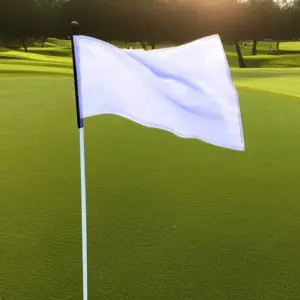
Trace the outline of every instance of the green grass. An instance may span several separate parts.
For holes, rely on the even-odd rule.
[[[71,48],[67,47],[66,48],[58,47],[43,47],[45,48],[37,47],[29,47],[28,51],[31,53],[41,54],[43,55],[47,55],[64,56],[71,57]]]
[[[60,57],[59,54],[55,55],[49,55],[39,54],[28,52],[28,53],[21,51],[8,50],[6,51],[1,51],[0,54],[0,58],[3,59],[12,59],[21,60],[36,61],[55,62],[60,62],[67,63],[67,62],[71,63],[71,58]]]
[[[280,45],[280,49],[285,50],[298,51],[296,50],[300,51],[300,42],[281,42]]]
[[[72,67],[70,41],[62,41],[54,39],[48,39],[44,48],[38,47],[29,47],[29,52],[25,53],[22,49],[16,50],[10,50],[4,48],[0,49],[0,74],[16,72],[29,72],[32,70],[32,66],[39,66],[38,70],[41,72],[46,72],[47,74],[60,73],[60,68],[63,68],[63,74],[71,74]],[[265,42],[258,42],[258,55],[255,56],[251,55],[252,42],[248,42],[242,49],[245,61],[248,68],[300,68],[300,54],[296,50],[299,44],[298,42],[283,42],[280,44],[283,48],[279,52],[272,55],[267,55],[271,43]],[[232,45],[224,45],[229,65],[233,68],[238,67],[238,61],[235,49]],[[118,41],[111,41],[116,45],[122,48],[126,47],[125,43]],[[138,42],[135,47],[141,48]],[[272,46],[277,43],[272,42]],[[49,71],[45,68],[49,66]]]
[[[240,87],[253,88],[257,90],[267,91],[283,95],[289,95],[293,97],[300,97],[300,87],[298,83],[300,76],[300,68],[295,68],[291,69],[285,68],[266,68],[262,69],[232,69],[231,71],[232,77],[236,86]]]
[[[300,51],[299,42],[280,42],[280,49],[276,51],[276,42],[258,42],[257,47],[257,55],[253,56],[252,53],[252,42],[247,42],[247,45],[241,47],[245,62],[248,68],[281,68],[285,67],[289,68],[294,67],[300,67]],[[238,67],[238,61],[236,52],[235,48],[231,45],[224,45],[228,60],[231,67]],[[271,49],[271,52],[268,51]]]
[[[30,52],[19,51],[13,50],[3,49],[0,52],[0,75],[13,74],[13,75],[22,74],[26,74],[30,73],[35,74],[65,74],[72,75],[72,61],[71,57],[66,57],[66,55],[61,56],[61,51],[56,52],[54,47],[49,48],[40,48],[44,51],[48,50],[48,54],[41,54]],[[51,49],[53,55],[49,55],[49,51],[51,51],[47,49]],[[68,52],[68,56],[72,55],[69,48]],[[63,50],[59,48],[57,49]]]
[[[173,300],[230,300],[235,299],[294,300],[299,298],[300,257],[299,252],[300,211],[299,190],[300,164],[297,163],[300,149],[299,135],[300,121],[300,68],[231,69],[231,73],[239,94],[247,152],[237,152],[215,147],[196,140],[179,138],[167,132],[144,127],[119,117],[108,115],[85,119],[85,135],[88,217],[89,299]],[[69,299],[82,299],[81,282],[81,233],[78,131],[76,125],[74,94],[71,69],[60,65],[67,64],[67,57],[42,59],[39,55],[33,55],[30,60],[12,53],[13,58],[0,60],[0,104],[3,112],[0,121],[1,156],[0,181],[0,224],[1,232],[0,279],[0,298],[12,300]]]

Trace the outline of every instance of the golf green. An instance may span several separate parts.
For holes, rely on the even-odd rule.
[[[264,84],[249,74],[233,71],[233,77],[238,87],[246,145],[246,152],[237,152],[212,146],[197,140],[179,138],[167,132],[144,127],[117,116],[106,115],[85,119],[85,126],[88,227],[88,266],[89,300],[105,299],[110,300],[171,300],[203,299],[212,300],[297,300],[300,294],[300,217],[300,166],[299,162],[300,91],[282,84],[280,74],[267,81],[263,75]],[[0,230],[1,234],[0,253],[0,298],[12,300],[71,299],[82,300],[80,183],[79,170],[79,147],[72,78],[67,76],[19,75],[0,77],[0,102],[2,114],[0,120],[1,156],[0,181]]]

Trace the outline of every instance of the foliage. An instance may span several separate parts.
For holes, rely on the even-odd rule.
[[[300,1],[295,1],[285,5],[280,5],[272,0],[251,0],[247,1],[229,0],[218,0],[218,2],[207,0],[198,1],[194,0],[177,1],[173,0],[164,1],[159,0],[42,0],[1,0],[0,9],[0,37],[14,37],[24,41],[29,37],[44,37],[51,36],[67,38],[71,33],[70,23],[74,20],[79,21],[81,34],[85,34],[108,40],[112,39],[134,41],[141,40],[154,41],[172,40],[179,43],[210,34],[219,33],[224,40],[233,44],[238,40],[261,40],[265,38],[284,40],[295,38],[299,38],[300,30]]]

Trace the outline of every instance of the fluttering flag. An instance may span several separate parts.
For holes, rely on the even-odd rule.
[[[149,51],[120,49],[113,45],[94,38],[79,35],[73,37],[75,65],[76,69],[80,120],[92,116],[104,114],[111,114],[118,115],[145,126],[166,130],[180,137],[187,138],[194,138],[204,141],[213,145],[240,151],[244,151],[244,141],[238,96],[231,79],[229,67],[222,43],[218,35],[209,36],[180,46]]]
[[[83,118],[104,114],[111,114],[118,115],[145,126],[166,130],[184,138],[195,138],[217,146],[241,151],[245,150],[239,103],[237,93],[231,79],[229,67],[221,41],[218,35],[214,35],[179,46],[170,48],[146,51],[140,50],[123,50],[103,41],[86,36],[72,35],[72,41],[73,63],[77,113],[77,121],[79,129],[80,146],[82,233],[83,298],[88,300],[87,259],[87,230],[85,164]]]

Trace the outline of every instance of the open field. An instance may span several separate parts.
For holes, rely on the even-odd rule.
[[[35,66],[37,66],[41,72],[52,74],[58,72],[58,73],[71,74],[72,64],[70,42],[52,39],[48,39],[44,48],[38,47],[36,45],[33,47],[29,47],[29,53],[25,53],[22,49],[14,50],[0,48],[0,75],[4,73],[36,72]],[[251,55],[252,42],[248,42],[242,49],[245,61],[248,68],[283,68],[300,67],[300,42],[281,42],[279,53],[270,55],[268,53],[271,45],[275,49],[277,43],[261,42],[258,43],[258,55],[254,56]],[[224,45],[229,65],[234,68],[238,66],[238,60],[234,46]],[[128,47],[124,43],[116,41],[113,43],[122,48]],[[59,70],[54,68],[62,68],[65,70]],[[138,42],[136,47],[141,47]],[[48,69],[43,67],[50,67]]]
[[[280,44],[280,49],[285,50],[287,50],[300,51],[300,43],[299,41],[297,42],[284,42]]]
[[[297,162],[300,150],[299,130],[300,126],[300,68],[272,68],[260,69],[231,69],[232,75],[239,94],[247,152],[242,153],[214,147],[196,140],[179,138],[167,132],[144,127],[119,117],[107,115],[85,119],[86,165],[88,214],[89,284],[90,300],[142,300],[188,300],[233,300],[294,300],[299,299],[300,257],[300,213],[299,190],[300,166]],[[1,234],[0,253],[0,299],[19,300],[38,300],[42,299],[77,300],[82,299],[81,284],[81,225],[78,132],[76,126],[74,91],[70,58],[66,56],[36,53],[23,55],[16,51],[0,51],[0,104],[3,112],[0,120],[1,156],[0,181],[0,230]]]

